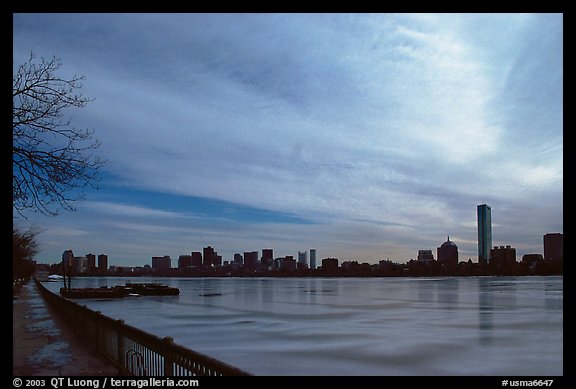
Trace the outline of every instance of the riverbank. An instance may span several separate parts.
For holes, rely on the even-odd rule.
[[[24,285],[14,294],[13,301],[13,376],[113,376],[118,375],[118,370],[79,339],[57,316],[52,313],[36,290],[35,284],[31,281]]]

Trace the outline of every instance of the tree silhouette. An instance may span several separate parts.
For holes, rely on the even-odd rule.
[[[37,251],[37,242],[35,238],[36,233],[31,230],[21,231],[14,227],[13,228],[13,249],[12,253],[13,257],[13,280],[23,279],[29,277],[34,273],[35,267],[32,260]]]
[[[88,186],[96,187],[98,169],[102,166],[103,161],[92,155],[91,151],[98,148],[100,143],[93,139],[94,130],[73,128],[70,124],[72,119],[64,114],[70,108],[83,108],[91,100],[76,91],[81,88],[84,77],[75,75],[69,80],[56,75],[62,64],[58,58],[36,60],[32,53],[27,62],[21,65],[13,76],[13,207],[23,217],[22,211],[29,210],[55,216],[61,206],[66,210],[76,210],[71,203],[84,197],[78,189]]]

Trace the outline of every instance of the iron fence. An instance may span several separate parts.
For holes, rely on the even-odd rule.
[[[251,374],[213,358],[174,343],[171,337],[161,338],[129,325],[121,320],[116,320],[60,296],[46,289],[42,283],[35,279],[36,284],[42,296],[51,308],[68,323],[72,326],[74,331],[89,342],[97,351],[103,355],[116,366],[122,375],[143,376],[245,376]]]

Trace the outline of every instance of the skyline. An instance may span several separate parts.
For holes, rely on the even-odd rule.
[[[136,264],[155,255],[180,255],[211,244],[228,260],[236,253],[274,246],[275,252],[288,254],[315,247],[323,258],[409,261],[421,249],[433,249],[449,235],[458,246],[461,258],[477,260],[476,205],[491,205],[493,245],[513,245],[519,255],[542,252],[542,235],[563,230],[563,31],[562,14],[378,14],[374,15],[334,14],[151,15],[147,14],[15,14],[13,26],[13,69],[26,60],[32,50],[38,57],[61,57],[63,75],[84,74],[82,94],[95,100],[72,114],[75,127],[93,128],[102,145],[96,154],[106,160],[99,191],[85,191],[86,199],[75,204],[79,211],[52,217],[37,215],[14,219],[17,226],[40,228],[38,262],[58,260],[65,249],[88,253],[100,250],[122,265]]]
[[[179,257],[184,257],[196,254],[200,254],[200,261],[204,262],[204,258],[206,249],[213,250],[220,258],[220,263],[228,262],[229,263],[236,262],[236,257],[239,256],[243,257],[247,254],[256,254],[257,262],[268,256],[271,259],[282,259],[286,257],[292,257],[295,261],[306,263],[310,268],[315,269],[317,265],[316,257],[317,251],[315,248],[307,248],[302,251],[298,250],[297,255],[293,253],[276,253],[272,256],[268,255],[274,252],[274,248],[269,246],[253,251],[238,250],[229,258],[222,257],[215,246],[209,245],[202,248],[193,248],[186,252],[175,254],[154,254],[148,259],[151,263],[142,263],[129,265],[133,267],[139,267],[147,265],[153,265],[155,259],[169,258],[172,261],[179,262]],[[377,264],[383,260],[389,260],[398,264],[403,264],[404,262],[382,257],[376,258],[351,258],[343,260],[337,257],[325,257],[331,259],[336,259],[342,262],[353,261],[360,261],[366,263]],[[75,257],[86,257],[91,256],[95,258],[98,251],[98,260],[102,256],[106,257],[106,263],[108,263],[109,258],[108,254],[95,250],[79,255],[75,255]],[[432,256],[431,261],[439,261],[439,255],[434,255],[434,249],[420,249],[417,255],[405,261],[407,263],[414,260],[420,261],[419,256],[421,251],[429,251]],[[542,250],[524,254],[541,254],[544,258],[546,251],[544,242],[548,235],[563,235],[563,233],[552,233],[543,234]],[[459,254],[459,249],[455,244],[456,255],[458,258],[457,263],[464,262],[468,262],[471,258],[462,258]],[[438,246],[443,246],[449,242],[454,245],[455,243],[447,236],[446,241]],[[515,262],[522,262],[523,255],[516,254]],[[123,263],[115,263],[110,266],[120,267],[125,266]],[[501,245],[490,247],[495,249],[505,247]],[[62,260],[56,260],[47,264],[53,263],[58,264]],[[73,249],[69,248],[64,252],[73,251]],[[172,268],[175,268],[175,263],[172,263]],[[485,264],[491,261],[482,261]],[[511,245],[506,245],[506,247],[511,247]],[[312,263],[312,256],[314,259]]]

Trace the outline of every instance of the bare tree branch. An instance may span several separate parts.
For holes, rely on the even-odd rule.
[[[70,126],[71,119],[64,115],[69,108],[83,108],[91,100],[76,91],[81,88],[84,77],[75,75],[70,79],[61,78],[56,74],[63,64],[57,58],[47,59],[42,58],[37,63],[32,53],[29,60],[20,66],[13,78],[13,206],[22,217],[22,211],[29,210],[55,216],[61,206],[66,210],[75,210],[72,203],[83,197],[78,190],[87,186],[96,188],[97,172],[104,162],[90,153],[101,145],[99,141],[93,139],[94,130],[78,129]]]

